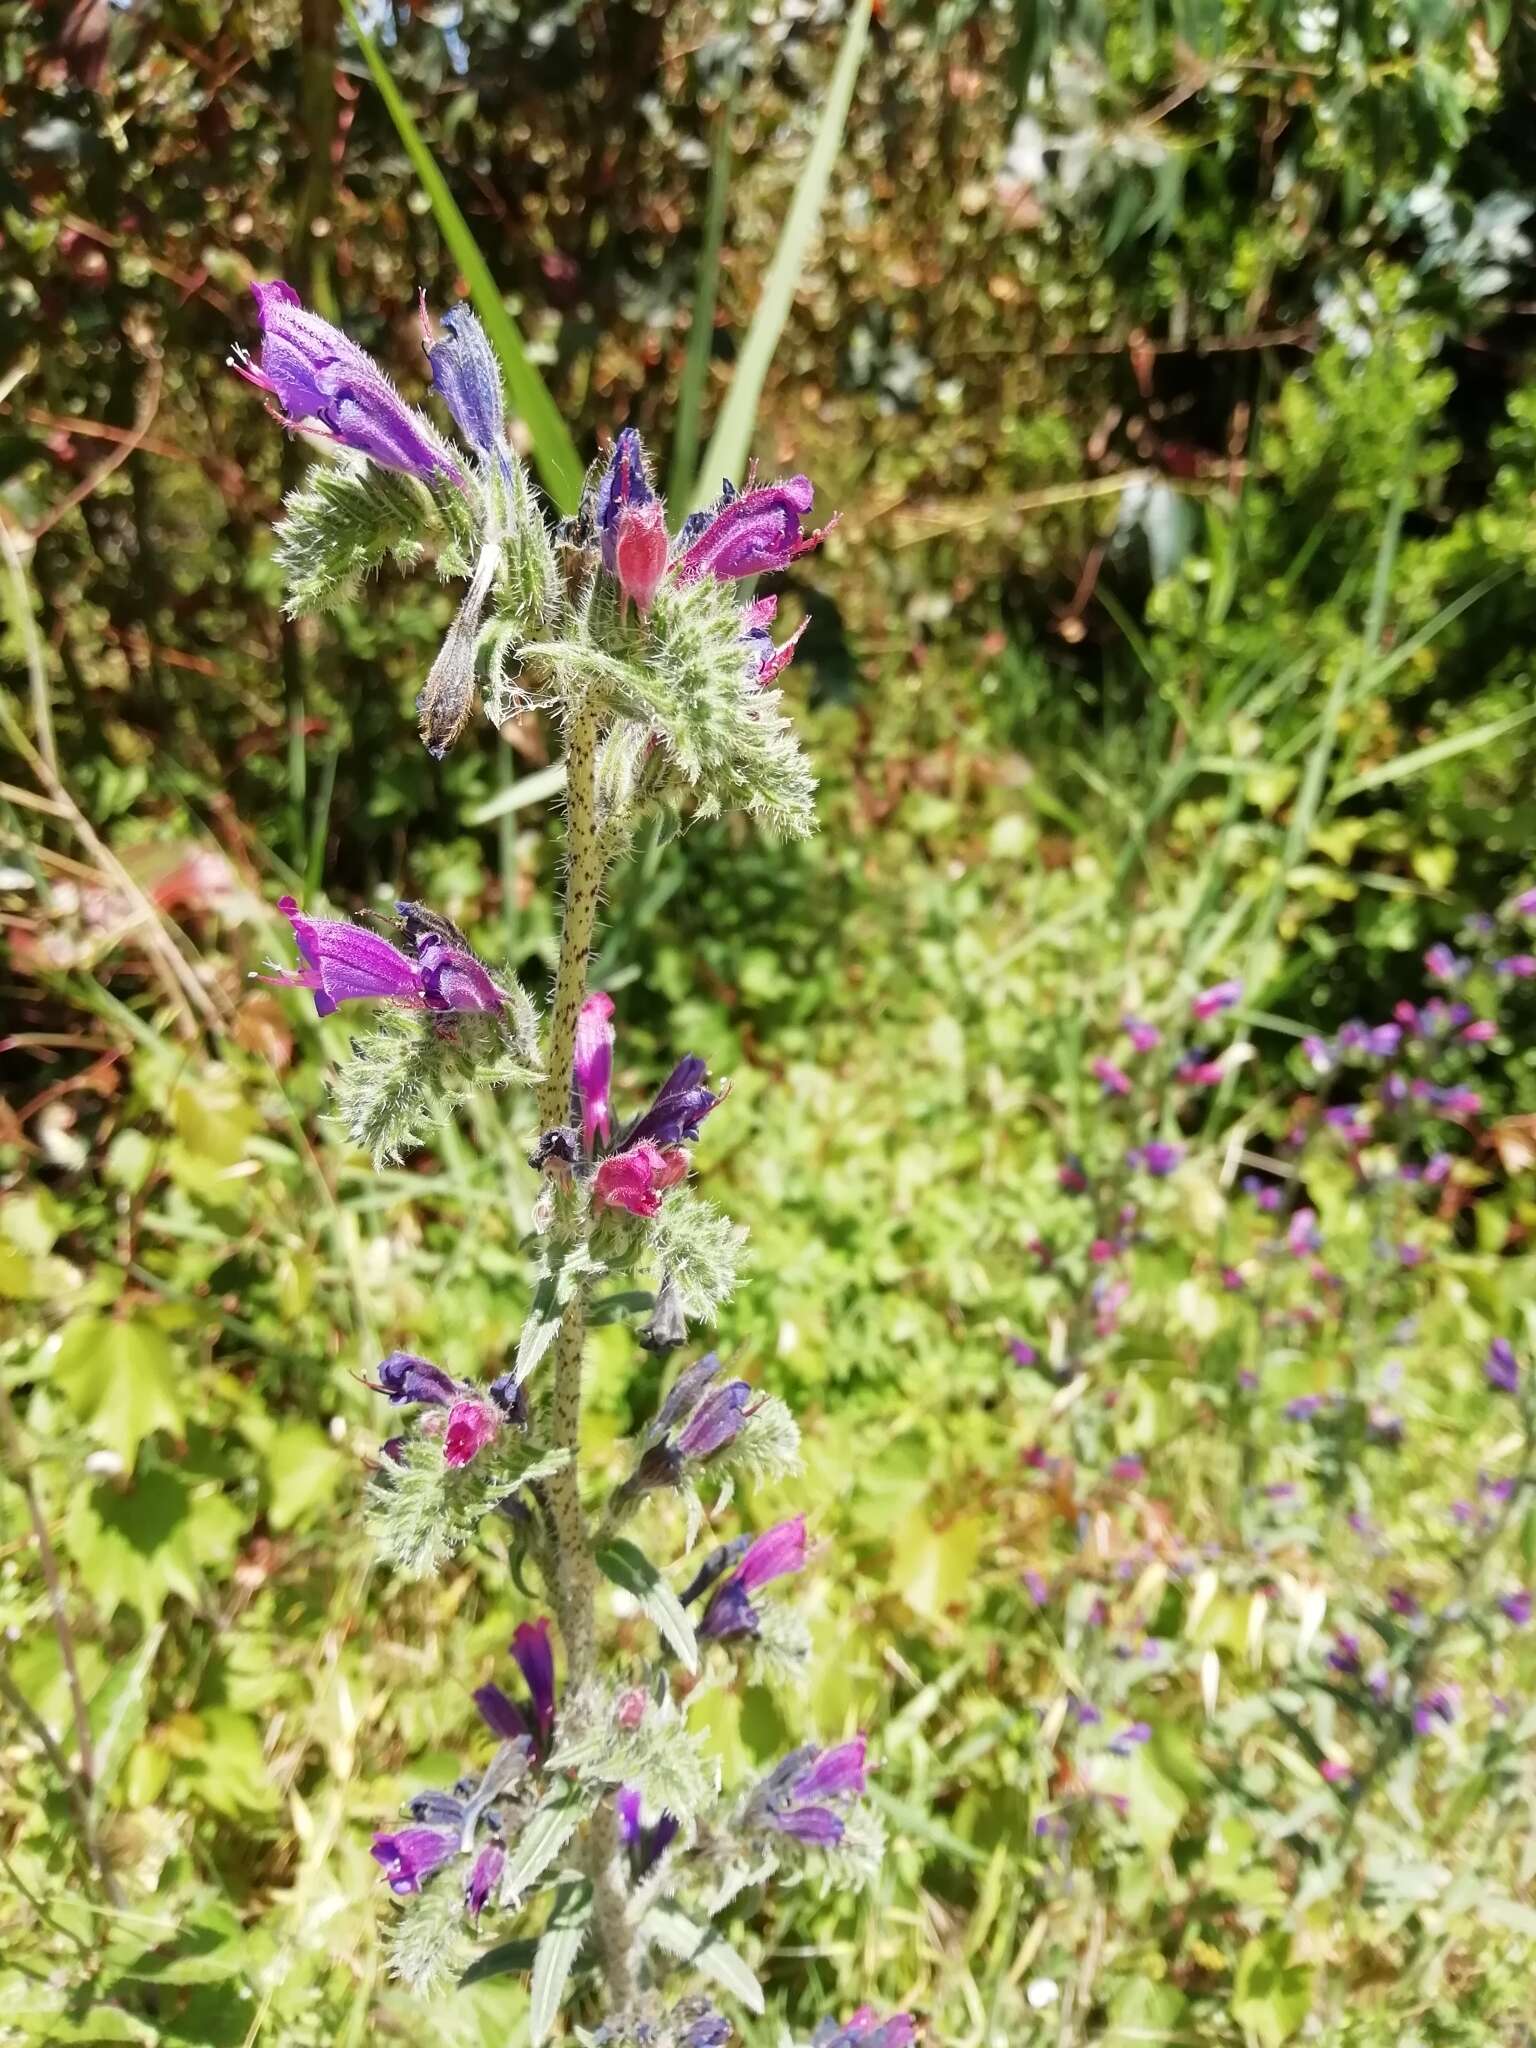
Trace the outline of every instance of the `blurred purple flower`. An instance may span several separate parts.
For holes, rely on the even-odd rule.
[[[457,1835],[426,1827],[411,1827],[392,1832],[376,1834],[369,1852],[383,1869],[391,1890],[400,1897],[417,1893],[423,1881],[458,1853]]]
[[[1125,1097],[1131,1093],[1133,1085],[1129,1076],[1120,1068],[1106,1058],[1098,1057],[1091,1062],[1090,1070],[1106,1096]]]
[[[765,1584],[803,1568],[806,1556],[805,1516],[800,1515],[775,1525],[739,1550],[731,1544],[714,1553],[682,1597],[685,1605],[709,1589],[724,1570],[729,1572],[715,1588],[697,1629],[700,1636],[718,1641],[757,1633],[759,1621],[749,1596]]]
[[[406,1352],[396,1351],[387,1355],[377,1368],[377,1380],[371,1383],[375,1390],[386,1394],[393,1405],[424,1404],[450,1406],[462,1396],[462,1387],[439,1367],[423,1358]]]
[[[1130,1150],[1126,1156],[1127,1164],[1134,1168],[1139,1166],[1154,1178],[1166,1178],[1176,1171],[1184,1156],[1184,1149],[1181,1145],[1160,1141],[1152,1141],[1144,1146]]]
[[[1519,1389],[1519,1367],[1512,1345],[1501,1336],[1492,1340],[1485,1359],[1484,1370],[1488,1385],[1495,1390],[1514,1395]]]
[[[1134,1016],[1126,1015],[1122,1020],[1122,1027],[1136,1052],[1145,1053],[1155,1049],[1161,1042],[1162,1035],[1157,1027]]]
[[[1469,969],[1471,962],[1459,955],[1446,943],[1438,942],[1428,949],[1423,957],[1424,967],[1431,978],[1446,985],[1452,985],[1461,979]]]
[[[1196,995],[1191,1001],[1191,1013],[1195,1019],[1203,1021],[1232,1008],[1242,1000],[1243,984],[1241,980],[1231,979],[1217,984]]]
[[[500,1881],[505,1861],[505,1851],[498,1843],[487,1843],[478,1851],[467,1877],[465,1887],[465,1905],[471,1919],[477,1920]]]
[[[1456,1696],[1451,1688],[1435,1688],[1415,1702],[1412,1712],[1412,1725],[1416,1736],[1423,1737],[1432,1732],[1437,1722],[1446,1725],[1453,1724],[1456,1714]]]
[[[1505,1618],[1517,1627],[1525,1627],[1531,1621],[1533,1608],[1533,1596],[1530,1590],[1521,1588],[1499,1596],[1498,1606]]]
[[[1528,954],[1516,954],[1495,962],[1495,972],[1508,978],[1522,980],[1536,977],[1536,955]]]
[[[830,2019],[821,2022],[812,2037],[811,2048],[913,2048],[917,2038],[915,2025],[909,2014],[897,2013],[881,2021],[872,2007],[861,2007],[843,2024]]]

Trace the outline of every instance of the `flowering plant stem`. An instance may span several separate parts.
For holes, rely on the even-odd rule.
[[[586,996],[588,965],[603,874],[602,842],[597,813],[596,776],[597,720],[583,702],[573,707],[566,728],[566,865],[559,950],[545,1074],[538,1105],[540,1128],[551,1129],[564,1123],[570,1112],[577,1019]],[[590,1685],[597,1675],[594,1560],[580,1498],[579,1463],[586,1309],[584,1289],[568,1304],[555,1345],[550,1386],[550,1441],[570,1457],[548,1482],[551,1557],[557,1620],[566,1651],[571,1689]],[[586,1870],[593,1887],[593,1921],[605,1980],[616,2009],[622,2009],[634,1996],[633,1942],[619,1857],[619,1834],[612,1796],[603,1798],[589,1823]]]

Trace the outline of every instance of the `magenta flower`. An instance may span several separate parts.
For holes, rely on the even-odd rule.
[[[664,1151],[651,1144],[640,1144],[602,1159],[592,1179],[593,1209],[620,1208],[643,1218],[657,1214],[664,1192],[687,1176],[687,1157],[680,1148]]]
[[[1196,1020],[1204,1021],[1233,1007],[1241,1000],[1243,992],[1242,980],[1232,979],[1217,984],[1195,996],[1191,1003],[1191,1013]]]
[[[1499,1596],[1498,1605],[1501,1612],[1514,1626],[1525,1627],[1531,1622],[1533,1608],[1533,1597],[1530,1590],[1521,1588]]]
[[[373,1840],[370,1853],[383,1869],[391,1890],[401,1897],[417,1893],[423,1881],[456,1855],[459,1841],[455,1835],[427,1827],[410,1827],[391,1833],[379,1833]]]
[[[503,1742],[530,1741],[540,1756],[548,1753],[555,1721],[555,1674],[549,1620],[541,1618],[538,1622],[518,1625],[510,1649],[528,1689],[532,1712],[531,1724],[526,1710],[519,1708],[499,1686],[491,1682],[476,1689],[471,1697],[487,1725]]]
[[[1449,945],[1443,942],[1438,942],[1430,947],[1424,955],[1424,967],[1431,978],[1448,986],[1463,978],[1471,964],[1465,957],[1457,955]]]
[[[1137,1053],[1145,1053],[1155,1049],[1161,1042],[1161,1033],[1157,1027],[1133,1016],[1128,1015],[1122,1018],[1122,1026]]]
[[[667,569],[669,544],[664,511],[660,500],[653,498],[643,505],[624,505],[619,512],[615,553],[617,578],[624,600],[633,600],[642,615],[648,613]]]
[[[580,1104],[584,1144],[589,1155],[592,1151],[595,1137],[600,1133],[606,1144],[611,1136],[610,1094],[615,1033],[612,1021],[614,1006],[611,996],[597,991],[586,998],[578,1015],[574,1054],[574,1083]]]
[[[1495,972],[1508,978],[1521,980],[1536,978],[1536,955],[1526,953],[1513,955],[1495,962]]]
[[[472,955],[444,943],[438,932],[422,927],[415,962],[377,934],[347,921],[309,918],[301,913],[294,898],[285,895],[276,906],[291,923],[303,965],[300,969],[258,978],[274,985],[298,987],[313,991],[317,1016],[326,1017],[347,1000],[386,1001],[407,1008],[426,1008],[445,1013],[500,1010],[504,999],[489,974]]]
[[[1106,1058],[1098,1057],[1091,1062],[1090,1070],[1093,1076],[1100,1084],[1105,1096],[1125,1097],[1131,1093],[1133,1084],[1124,1071]]]
[[[1127,1153],[1127,1163],[1134,1168],[1139,1166],[1154,1178],[1166,1178],[1176,1171],[1184,1156],[1184,1149],[1181,1145],[1160,1141],[1153,1141],[1140,1148],[1134,1148]]]
[[[278,402],[285,425],[305,425],[385,466],[428,480],[440,475],[461,486],[463,479],[428,422],[405,404],[373,359],[332,324],[304,308],[296,292],[285,282],[253,285],[262,332],[261,360],[254,365],[244,349],[237,348],[230,360],[237,373]]]
[[[777,1524],[749,1543],[743,1539],[714,1552],[682,1596],[684,1605],[716,1586],[697,1629],[700,1636],[717,1641],[758,1632],[759,1618],[749,1596],[773,1580],[799,1571],[804,1566],[807,1546],[804,1514]]]
[[[1175,1080],[1184,1085],[1196,1087],[1209,1087],[1217,1085],[1222,1081],[1224,1070],[1218,1060],[1206,1058],[1195,1052],[1181,1061],[1175,1071]]]
[[[471,1398],[457,1401],[450,1410],[444,1437],[444,1463],[451,1468],[460,1468],[471,1463],[499,1432],[500,1418],[490,1404]]]
[[[1322,1236],[1317,1224],[1316,1211],[1308,1206],[1296,1210],[1290,1220],[1287,1230],[1287,1248],[1292,1255],[1298,1257],[1310,1256],[1318,1252],[1322,1245]]]
[[[1520,916],[1536,916],[1536,889],[1530,889],[1516,896],[1510,906],[1511,913]]]
[[[808,535],[801,535],[801,519],[810,510],[815,490],[808,477],[798,475],[773,484],[747,488],[743,493],[727,492],[713,511],[688,521],[679,537],[682,549],[674,566],[679,583],[688,584],[707,574],[724,583],[778,571],[822,542],[831,524]]]
[[[1437,1722],[1444,1725],[1453,1724],[1456,1714],[1456,1697],[1452,1690],[1445,1688],[1435,1688],[1421,1697],[1413,1706],[1412,1723],[1415,1734],[1422,1738],[1432,1732]]]
[[[465,1887],[465,1905],[471,1919],[477,1920],[500,1881],[505,1861],[505,1851],[497,1843],[487,1843],[478,1852],[467,1876]]]

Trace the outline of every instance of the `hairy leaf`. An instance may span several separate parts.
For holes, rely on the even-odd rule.
[[[592,1897],[590,1884],[575,1881],[561,1886],[546,1928],[538,1943],[530,1988],[529,2038],[533,2048],[549,2038],[558,2017],[565,1987],[587,1933],[591,1915]]]
[[[597,1791],[579,1783],[564,1782],[540,1803],[509,1850],[500,1883],[499,1898],[501,1905],[515,1909],[549,1867],[597,1804]]]
[[[765,2009],[764,1993],[755,1974],[742,1957],[711,1927],[699,1925],[678,1907],[665,1902],[650,1909],[642,1923],[642,1934],[650,1941],[733,1996],[753,2014],[762,2014]]]
[[[434,500],[426,487],[408,475],[366,464],[339,460],[314,465],[301,488],[289,494],[277,533],[276,561],[285,578],[287,611],[294,617],[332,609],[354,592],[361,579],[391,557],[400,568],[410,568],[421,555],[424,538],[435,524]]]
[[[596,1563],[604,1575],[634,1598],[691,1674],[698,1670],[698,1646],[692,1624],[674,1592],[658,1569],[633,1542],[616,1538],[597,1552]]]
[[[646,1257],[655,1270],[671,1275],[685,1315],[692,1320],[712,1320],[734,1291],[746,1251],[747,1232],[708,1202],[681,1189],[671,1194],[650,1226]]]
[[[428,1577],[471,1539],[485,1515],[520,1487],[549,1476],[566,1462],[570,1453],[562,1449],[541,1449],[506,1432],[469,1465],[456,1469],[445,1465],[440,1441],[420,1437],[404,1446],[399,1460],[384,1463],[369,1484],[364,1517],[383,1560],[408,1578]]]
[[[419,1998],[444,1990],[462,1975],[473,1951],[464,1910],[463,1892],[450,1870],[409,1900],[400,1909],[387,1933],[386,1949],[389,1974],[402,1980]]]
[[[516,983],[501,978],[509,999],[506,1014],[457,1013],[450,1018],[415,1010],[388,1010],[367,1035],[351,1040],[352,1058],[339,1071],[333,1088],[337,1110],[351,1141],[368,1150],[376,1166],[398,1162],[480,1089],[531,1083],[538,1078],[537,1018],[531,1001]]]

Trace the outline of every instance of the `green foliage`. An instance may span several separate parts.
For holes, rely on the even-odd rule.
[[[398,1163],[481,1090],[533,1084],[538,1080],[537,1017],[530,999],[514,980],[502,979],[510,1016],[460,1012],[447,1019],[431,1011],[387,1010],[365,1035],[351,1039],[351,1057],[338,1071],[335,1086],[336,1111],[350,1142],[368,1152],[376,1166]]]
[[[484,1517],[522,1488],[547,1478],[569,1460],[566,1451],[522,1445],[503,1430],[501,1436],[466,1467],[446,1466],[440,1440],[426,1436],[408,1440],[380,1466],[368,1486],[366,1523],[383,1561],[410,1580],[434,1574],[475,1535]]]
[[[434,525],[432,495],[425,485],[408,476],[350,460],[313,463],[301,488],[290,495],[278,529],[275,560],[284,577],[289,614],[297,616],[331,611],[355,594],[362,580],[390,559],[401,569],[411,568],[422,556],[425,535]]]

